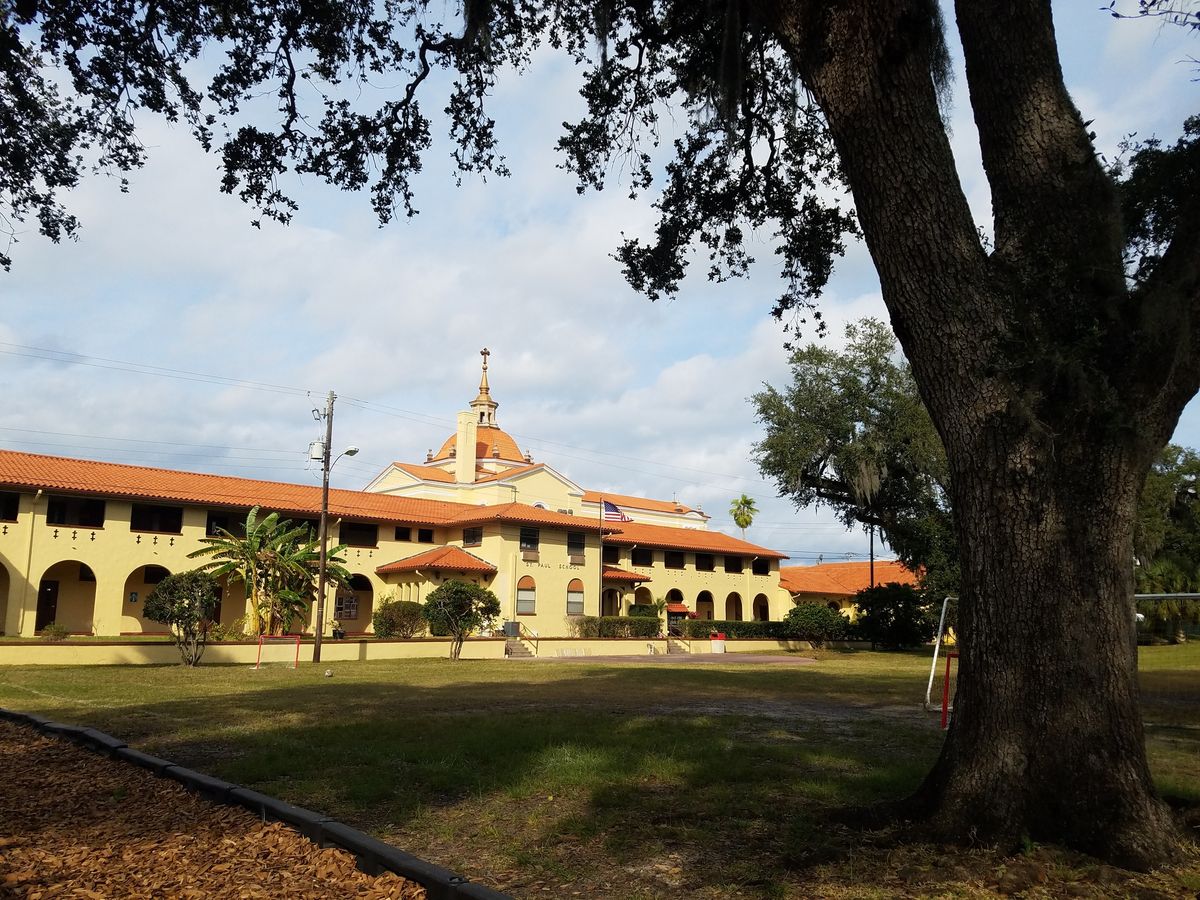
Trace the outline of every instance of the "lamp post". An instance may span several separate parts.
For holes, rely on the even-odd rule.
[[[331,452],[333,413],[333,406],[336,396],[331,390],[328,396],[324,417],[326,421],[326,433],[322,448],[322,495],[319,526],[319,559],[316,619],[314,631],[313,662],[320,663],[324,623],[327,574],[329,485],[330,472],[334,464],[344,456],[355,456],[360,450],[355,446],[349,446],[331,461]]]

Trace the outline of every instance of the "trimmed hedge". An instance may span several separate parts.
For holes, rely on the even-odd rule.
[[[683,636],[692,639],[706,639],[713,633],[723,633],[730,640],[744,639],[803,640],[817,642],[842,639],[849,636],[850,624],[841,614],[822,605],[804,604],[791,609],[784,621],[745,621],[688,619],[681,623]]]
[[[825,641],[843,639],[848,635],[850,623],[840,612],[831,609],[824,605],[811,603],[802,603],[789,610],[782,624],[793,639],[804,640],[819,644]]]
[[[780,626],[784,623],[764,621],[745,621],[686,619],[680,623],[684,637],[695,639],[708,638],[711,633],[724,633],[728,639],[760,639],[781,638]]]
[[[423,604],[411,601],[392,601],[381,604],[373,613],[373,628],[375,636],[379,638],[413,638],[425,631],[427,626]]]
[[[648,604],[631,604],[628,613],[629,617],[652,618],[659,618],[659,614],[655,606]]]
[[[573,636],[583,638],[655,638],[661,635],[661,622],[656,618],[612,616],[603,617],[583,616],[571,619],[571,628]]]

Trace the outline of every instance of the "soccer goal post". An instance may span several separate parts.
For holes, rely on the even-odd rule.
[[[932,660],[923,707],[928,712],[940,707],[942,715],[942,728],[946,727],[949,715],[953,709],[956,668],[953,664],[959,654],[954,652],[943,653],[946,636],[946,621],[949,604],[958,598],[947,596],[943,601],[936,635]],[[944,669],[939,669],[939,655],[943,658]]]
[[[300,651],[301,639],[299,635],[270,636],[261,634],[258,639],[258,650],[254,669],[257,670],[270,663],[290,663],[290,668],[297,669]]]

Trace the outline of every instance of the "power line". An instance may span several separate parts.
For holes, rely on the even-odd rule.
[[[216,384],[245,389],[304,396],[312,392],[301,388],[252,381],[207,373],[194,372],[122,360],[100,357],[92,357],[71,352],[23,345],[0,341],[0,353],[8,355],[97,368],[202,383]]]

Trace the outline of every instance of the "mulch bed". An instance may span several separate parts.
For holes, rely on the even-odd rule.
[[[55,897],[308,898],[391,898],[425,900],[425,888],[389,872],[374,878],[356,870],[354,856],[338,849],[322,849],[280,823],[265,824],[249,812],[208,802],[176,783],[158,778],[122,761],[107,759],[62,739],[47,737],[28,727],[0,721],[0,897],[45,898]]]

